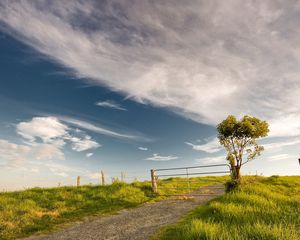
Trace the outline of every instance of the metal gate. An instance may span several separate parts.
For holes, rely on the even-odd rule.
[[[214,195],[214,189],[224,189],[224,185],[220,178],[218,180],[217,176],[224,175],[228,176],[231,172],[230,164],[215,164],[213,165],[207,165],[188,167],[169,168],[161,169],[152,169],[151,172],[152,189],[154,193],[157,193],[161,195],[172,195],[176,196],[185,195],[190,195],[194,196],[196,195],[203,196],[210,195],[208,196]],[[201,191],[201,187],[205,192]]]

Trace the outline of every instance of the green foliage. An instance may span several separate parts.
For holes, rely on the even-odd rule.
[[[283,239],[296,240],[300,239],[300,231],[299,227],[300,217],[300,176],[290,177],[283,177],[273,176],[269,178],[255,178],[244,177],[246,182],[241,184],[240,189],[229,193],[207,204],[196,209],[192,212],[179,223],[166,228],[153,237],[153,240],[201,240],[242,240],[247,239],[270,240],[281,240]]]
[[[240,169],[242,165],[260,155],[263,150],[264,150],[263,146],[258,145],[256,141],[257,139],[262,137],[266,137],[269,131],[268,123],[257,118],[246,115],[239,121],[233,116],[229,115],[225,120],[220,123],[217,127],[220,144],[224,146],[227,152],[227,159],[231,165],[232,171],[232,178],[237,181],[240,177]],[[243,162],[243,156],[247,154],[247,158],[246,162]]]

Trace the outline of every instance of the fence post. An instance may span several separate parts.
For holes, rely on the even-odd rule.
[[[101,170],[101,181],[103,187],[105,184],[105,176],[103,170]]]
[[[151,177],[152,187],[152,191],[155,193],[157,193],[157,182],[156,179],[157,181],[156,177],[156,173],[154,169],[151,169]]]
[[[190,188],[190,181],[189,177],[188,168],[186,168],[187,181],[188,185],[188,191],[189,195],[191,191]]]
[[[81,186],[80,185],[80,176],[77,176],[77,187]]]
[[[121,182],[125,182],[126,173],[122,171],[121,174]]]

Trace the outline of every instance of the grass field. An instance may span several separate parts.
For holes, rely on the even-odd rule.
[[[136,182],[131,184],[120,183],[104,186],[91,186],[71,187],[49,188],[35,188],[23,191],[0,193],[0,239],[14,239],[21,237],[28,236],[39,232],[43,232],[55,229],[65,223],[69,223],[83,218],[89,216],[105,214],[112,214],[121,209],[134,207],[146,202],[158,200],[165,197],[152,194],[150,182]],[[184,183],[177,183],[175,179],[168,179],[159,183],[164,187],[182,187]],[[206,177],[198,179],[208,180],[215,179],[223,183],[226,177]],[[196,184],[199,188],[213,183],[204,181]],[[159,192],[162,194],[169,193],[165,190]],[[185,192],[182,190],[171,193],[176,193]]]
[[[277,239],[300,240],[300,176],[290,177],[282,177],[274,176],[267,178],[253,179],[249,178],[239,191],[232,192],[212,201],[206,205],[199,207],[177,224],[166,228],[153,237],[153,240],[198,240],[202,239],[213,240],[236,240],[234,239],[245,240],[249,239],[258,240],[273,240]]]

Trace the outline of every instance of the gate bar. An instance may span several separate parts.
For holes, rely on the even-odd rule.
[[[217,164],[213,165],[204,165],[200,166],[186,167],[171,168],[163,169],[155,169],[155,171],[160,171],[175,170],[184,169],[199,168],[210,167],[225,166],[229,166],[227,167],[231,168],[229,164]]]
[[[211,174],[226,173],[230,173],[230,171],[221,171],[217,172],[210,172],[194,173],[189,173],[189,175],[196,175]],[[161,177],[176,176],[184,176],[182,175],[186,176],[186,172],[185,174],[177,174],[161,175],[156,175],[157,177]]]

